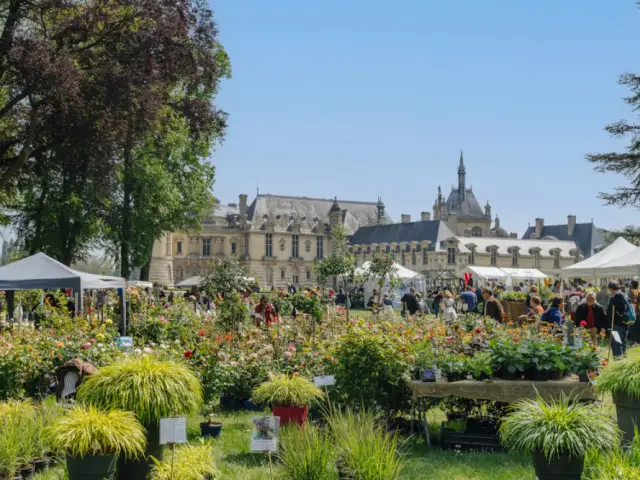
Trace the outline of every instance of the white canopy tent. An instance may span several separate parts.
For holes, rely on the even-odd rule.
[[[395,263],[393,267],[399,279],[402,281],[403,285],[391,293],[394,300],[394,307],[398,308],[400,305],[399,298],[411,288],[415,288],[418,292],[424,292],[424,276],[397,263]],[[364,284],[365,303],[370,298],[373,293],[373,289],[377,287],[372,280]],[[361,277],[365,276],[369,269],[372,262],[368,261],[363,263],[361,267],[357,268],[354,273],[356,277],[360,276]],[[390,285],[386,284],[384,288],[390,288]]]
[[[635,249],[627,254],[613,260],[598,267],[597,272],[598,276],[603,277],[627,277],[640,276],[640,247],[635,247]]]
[[[205,278],[201,276],[192,276],[180,282],[175,285],[177,287],[192,287],[200,285]],[[245,280],[250,283],[255,282],[255,277],[245,277]]]
[[[638,248],[620,236],[613,243],[598,253],[576,264],[566,267],[562,269],[562,274],[564,278],[573,277],[590,277],[595,279],[599,277],[609,276],[603,273],[605,266],[620,259],[637,250]],[[637,270],[634,274],[637,274]]]
[[[514,281],[536,281],[548,278],[544,273],[536,269],[505,268],[474,266],[466,266],[459,274],[459,278],[464,278],[465,273],[470,273],[475,278],[485,282],[496,281],[501,281],[505,282],[506,286],[511,286]]]
[[[76,271],[42,253],[36,254],[1,267],[0,268],[0,290],[7,291],[34,289],[52,289],[69,288],[78,294],[77,310],[82,312],[82,290],[87,289],[122,289],[122,308],[123,332],[126,331],[126,296],[124,291],[126,283],[124,278],[99,275]]]

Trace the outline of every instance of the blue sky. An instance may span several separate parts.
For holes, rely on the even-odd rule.
[[[531,1],[499,0],[397,0],[217,0],[212,2],[222,41],[231,58],[234,77],[224,83],[217,104],[230,114],[227,138],[211,157],[217,168],[215,194],[224,202],[236,201],[240,192],[255,196],[257,180],[263,193],[375,201],[379,193],[396,221],[405,212],[418,219],[420,211],[430,211],[440,183],[446,196],[457,179],[456,173],[460,149],[464,150],[468,182],[482,205],[489,200],[503,227],[521,234],[536,217],[544,216],[546,224],[565,223],[568,213],[608,229],[639,222],[637,210],[603,206],[597,195],[618,185],[624,180],[612,174],[597,174],[584,159],[585,153],[623,150],[627,142],[611,139],[602,127],[621,118],[635,119],[622,99],[628,92],[616,82],[622,71],[640,71],[637,54],[640,46],[640,13],[633,0]]]

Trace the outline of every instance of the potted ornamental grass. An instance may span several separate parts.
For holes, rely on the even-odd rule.
[[[133,413],[116,410],[104,411],[92,406],[84,406],[80,405],[70,410],[45,429],[45,433],[54,449],[66,455],[68,476],[70,480],[110,480],[114,478],[117,456],[136,458],[144,453],[146,442],[145,432]]]
[[[218,473],[214,460],[214,451],[213,446],[210,442],[202,441],[199,443],[186,445],[175,448],[173,458],[167,459],[161,462],[156,460],[149,477],[150,480],[194,480],[213,479],[218,477]]]
[[[503,418],[500,427],[501,442],[508,448],[532,454],[536,476],[540,480],[580,480],[583,471],[585,455],[589,450],[608,451],[614,448],[619,442],[619,433],[609,416],[600,409],[589,403],[582,403],[564,395],[556,399],[546,400],[540,398],[520,401],[510,408],[510,413]]]
[[[253,391],[252,401],[259,404],[272,404],[272,412],[274,416],[280,417],[280,425],[285,425],[291,423],[303,424],[306,420],[309,404],[314,401],[323,397],[322,391],[309,380],[297,374],[290,375],[282,374],[270,374],[268,381],[261,384]]]
[[[161,461],[163,457],[163,448],[159,441],[159,419],[197,413],[203,398],[201,383],[195,373],[184,364],[170,360],[165,360],[149,355],[129,356],[101,369],[96,373],[86,379],[78,389],[77,401],[88,403],[105,410],[118,409],[134,413],[147,432],[147,447],[144,458],[130,459],[120,458],[118,468],[118,477],[122,480],[146,479],[152,464],[151,457]]]
[[[616,408],[616,413],[618,425],[623,434],[623,439],[624,443],[631,443],[634,438],[634,429],[640,426],[640,360],[625,360],[610,364],[601,370],[597,383],[597,389],[601,392],[611,392]]]

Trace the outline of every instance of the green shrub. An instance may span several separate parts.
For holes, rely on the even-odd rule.
[[[173,455],[168,455],[166,460],[160,462],[154,459],[155,464],[152,469],[150,476],[150,480],[171,480],[175,479],[186,480],[201,480],[207,478],[215,478],[218,473],[214,461],[214,452],[212,444],[208,442],[203,441],[196,445],[189,445],[177,447]]]
[[[296,407],[307,406],[312,402],[322,397],[322,391],[309,380],[299,375],[272,374],[267,382],[265,382],[256,388],[253,392],[252,401],[258,404],[272,404],[277,406]]]
[[[375,334],[365,328],[356,330],[342,338],[333,355],[339,362],[329,366],[328,373],[335,375],[336,383],[333,389],[339,400],[355,407],[362,406],[369,409],[379,409],[389,414],[408,409],[410,404],[410,392],[408,386],[411,369],[399,345],[394,344],[388,337]]]
[[[610,364],[601,371],[598,378],[597,387],[600,392],[625,393],[636,398],[640,398],[640,361],[636,360],[625,360]]]
[[[293,480],[331,480],[336,478],[334,455],[334,450],[331,437],[325,432],[311,425],[307,425],[304,429],[294,426],[284,427],[281,433],[281,441],[279,457],[282,462],[286,478]]]
[[[547,401],[539,397],[534,400],[524,400],[512,406],[511,411],[503,420],[500,427],[500,435],[505,446],[521,451],[540,451],[548,458],[564,455],[579,457],[584,455],[591,449],[606,451],[612,449],[619,441],[618,431],[610,417],[599,408],[587,403],[579,403],[565,396]]]
[[[87,455],[101,455],[120,454],[130,457],[137,457],[143,453],[146,445],[146,433],[133,413],[116,410],[106,411],[101,411],[92,406],[78,406],[59,418],[44,431],[55,450],[73,457],[83,457]]]
[[[156,359],[150,355],[127,357],[109,366],[103,368],[86,379],[78,389],[77,398],[79,402],[87,402],[103,410],[116,409],[133,412],[143,425],[157,424],[163,418],[183,414],[197,413],[203,399],[202,388],[199,380],[193,371],[183,364],[172,361]]]
[[[370,412],[363,410],[357,411],[349,409],[342,413],[338,412],[329,417],[329,424],[338,452],[340,467],[342,473],[355,480],[398,480],[403,466],[402,458],[399,453],[401,442],[397,434],[388,432],[376,423],[376,417]]]

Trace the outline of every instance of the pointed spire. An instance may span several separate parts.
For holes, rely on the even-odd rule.
[[[466,173],[466,169],[465,169],[463,156],[463,152],[461,149],[460,156],[460,160],[459,164],[458,173],[461,174]]]
[[[466,196],[466,184],[465,186],[466,178],[466,170],[464,164],[463,153],[461,149],[460,156],[460,161],[458,171],[458,194],[461,201],[465,200]]]

